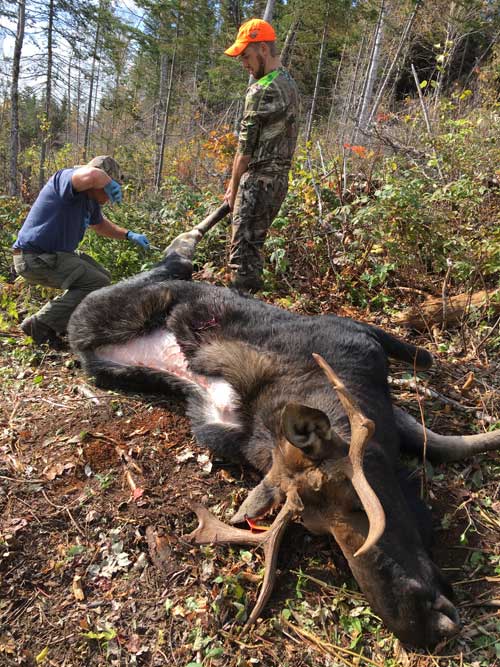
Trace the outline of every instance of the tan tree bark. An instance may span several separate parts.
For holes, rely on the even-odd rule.
[[[443,307],[443,301],[441,297],[428,299],[422,303],[402,313],[396,317],[396,322],[403,326],[420,330],[430,329],[437,325],[453,326],[459,323],[471,309],[480,308],[487,308],[492,309],[494,313],[500,313],[500,289],[493,289],[489,290],[483,290],[473,293],[464,293],[449,297],[446,301],[446,307]]]
[[[19,196],[19,184],[17,174],[19,146],[19,84],[20,62],[25,30],[25,0],[19,0],[18,5],[18,18],[12,68],[11,97],[11,116],[10,139],[9,189],[9,195],[14,196]]]
[[[53,41],[54,19],[55,9],[54,4],[54,0],[49,0],[48,12],[47,47],[47,65],[45,95],[45,111],[43,120],[41,146],[39,169],[39,188],[41,189],[45,182],[45,165],[47,154],[48,143],[50,138],[50,114],[52,99],[52,85],[53,63]]]

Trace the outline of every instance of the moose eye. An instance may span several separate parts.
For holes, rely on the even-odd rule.
[[[309,444],[301,448],[301,450],[304,454],[305,456],[309,458],[314,459],[315,453],[317,453],[315,448],[313,445]]]

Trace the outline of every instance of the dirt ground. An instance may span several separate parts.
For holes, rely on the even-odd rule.
[[[155,396],[140,397],[99,390],[88,383],[70,352],[38,351],[14,330],[1,336],[2,412],[0,426],[0,665],[50,665],[61,667],[108,665],[263,667],[285,667],[354,665],[485,666],[500,665],[500,497],[500,460],[497,453],[479,456],[473,461],[428,469],[428,491],[436,528],[435,560],[454,584],[463,624],[461,635],[430,652],[414,652],[400,645],[371,611],[350,574],[347,564],[332,539],[313,537],[298,524],[291,526],[282,543],[277,585],[258,625],[245,634],[241,627],[254,602],[262,573],[262,553],[257,549],[193,546],[184,538],[197,524],[189,503],[199,501],[222,518],[228,518],[259,478],[254,472],[214,460],[194,442],[180,402]],[[471,409],[468,413],[435,397],[423,398],[426,414],[433,414],[440,431],[459,432],[483,427],[473,413],[479,410],[500,419],[499,361],[464,359],[454,365],[438,354],[435,368],[426,375],[427,386]],[[394,388],[398,402],[417,412],[414,390],[403,385]],[[393,376],[404,380],[408,371],[396,367]],[[474,379],[468,391],[463,388],[472,374]]]

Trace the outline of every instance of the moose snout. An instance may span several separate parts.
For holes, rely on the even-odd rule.
[[[456,608],[446,595],[438,591],[434,593],[420,589],[416,594],[413,604],[408,600],[409,604],[401,619],[403,627],[398,623],[399,627],[394,628],[395,633],[403,642],[415,647],[433,647],[443,640],[456,635],[460,629],[460,618]],[[407,624],[403,619],[407,613]]]
[[[442,594],[439,594],[431,608],[430,619],[430,630],[437,636],[437,640],[453,636],[460,630],[460,620],[458,612],[456,608],[451,601]]]

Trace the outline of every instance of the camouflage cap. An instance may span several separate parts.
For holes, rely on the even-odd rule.
[[[116,160],[112,157],[107,155],[102,155],[94,158],[88,162],[86,166],[94,167],[98,168],[102,170],[112,179],[116,181],[120,182],[123,178],[120,167]]]

